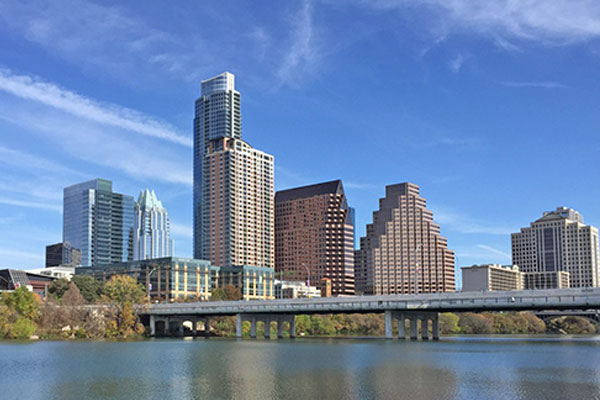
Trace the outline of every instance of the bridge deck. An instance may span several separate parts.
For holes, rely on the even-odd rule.
[[[575,310],[600,309],[600,288],[583,288],[579,289],[563,289],[493,292],[467,292],[409,295],[365,296],[303,299],[287,299],[252,301],[230,301],[160,304],[138,307],[137,312],[142,315],[195,315],[202,316],[234,315],[240,313],[265,314],[313,314],[382,312],[387,310],[413,312],[423,311],[436,312],[494,311],[545,310]]]

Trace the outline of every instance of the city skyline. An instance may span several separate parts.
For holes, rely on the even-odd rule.
[[[576,29],[576,24],[541,24],[539,20],[518,19],[517,28],[491,22],[482,15],[448,15],[435,6],[425,12],[450,22],[438,36],[403,20],[411,11],[390,3],[379,8],[353,3],[328,24],[323,21],[340,11],[331,4],[304,2],[272,8],[277,22],[242,2],[231,21],[250,15],[236,46],[215,40],[224,50],[217,53],[209,40],[217,38],[215,5],[195,12],[208,16],[206,31],[191,31],[169,14],[159,26],[150,9],[137,16],[129,6],[75,8],[72,14],[92,22],[93,41],[65,44],[68,37],[86,34],[62,19],[58,4],[47,9],[43,25],[35,5],[7,4],[0,17],[15,20],[0,29],[6,48],[0,52],[0,125],[3,141],[0,145],[0,260],[5,267],[43,267],[45,245],[61,241],[61,188],[99,176],[113,180],[116,192],[134,194],[144,187],[156,188],[169,211],[180,257],[192,256],[191,156],[193,101],[198,95],[201,80],[227,70],[238,76],[243,97],[244,129],[253,145],[276,157],[275,191],[341,178],[351,204],[356,208],[357,236],[361,238],[386,184],[405,181],[418,183],[457,258],[456,266],[510,261],[510,235],[545,211],[562,205],[579,210],[592,226],[600,223],[599,190],[594,183],[597,172],[597,116],[580,98],[597,99],[594,83],[596,32],[587,28]],[[147,41],[124,29],[98,24],[112,14],[153,35]],[[359,15],[356,32],[329,49],[333,31],[354,15]],[[184,45],[168,50],[167,43],[194,34],[204,38],[205,49],[191,49]],[[110,37],[99,39],[112,28],[131,47],[115,46],[103,55]],[[367,30],[365,24],[378,21],[379,30]],[[188,56],[196,53],[208,54],[202,61]],[[585,20],[575,7],[569,15]],[[288,19],[291,29],[286,29],[278,22]],[[343,63],[347,67],[342,75],[337,67]],[[274,66],[265,59],[281,59]],[[559,5],[549,15],[560,15]],[[139,73],[132,74],[132,66],[139,66]],[[345,151],[331,152],[339,144]]]

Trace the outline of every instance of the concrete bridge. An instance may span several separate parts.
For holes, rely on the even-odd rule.
[[[431,323],[432,339],[439,339],[439,327],[438,316],[440,312],[521,311],[586,310],[600,309],[600,288],[583,288],[579,289],[563,289],[493,292],[467,292],[407,295],[365,296],[328,298],[209,302],[158,304],[137,307],[138,314],[148,320],[151,335],[175,333],[183,335],[185,321],[191,321],[193,334],[197,334],[198,321],[203,321],[206,328],[210,317],[223,316],[236,316],[236,337],[242,337],[242,321],[251,321],[251,337],[255,338],[257,322],[261,321],[268,327],[272,321],[277,323],[278,337],[283,337],[284,323],[288,323],[290,337],[295,337],[295,316],[305,314],[385,313],[385,338],[392,338],[393,324],[398,320],[398,337],[402,339],[406,338],[405,321],[410,321],[409,337],[416,341],[420,324],[422,339],[429,339],[429,324]],[[265,337],[269,337],[269,329],[265,329]],[[156,330],[159,325],[163,328]]]

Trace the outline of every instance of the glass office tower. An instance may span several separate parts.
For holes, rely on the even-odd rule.
[[[194,227],[194,259],[210,259],[206,246],[202,246],[202,238],[210,235],[208,223],[203,220],[202,215],[203,171],[204,158],[208,151],[209,144],[211,140],[225,137],[241,139],[241,124],[240,93],[234,89],[234,74],[226,72],[201,82],[201,95],[195,102],[194,135],[194,197],[193,201]]]
[[[134,201],[133,197],[112,192],[112,182],[104,179],[96,179],[64,188],[63,211],[63,242],[69,242],[72,246],[81,250],[81,265],[85,266],[133,260],[133,221]]]
[[[170,223],[167,211],[157,197],[154,191],[146,190],[140,193],[138,200],[135,205],[134,232],[134,260],[139,260],[160,258],[172,256],[174,251],[174,242],[170,237]]]

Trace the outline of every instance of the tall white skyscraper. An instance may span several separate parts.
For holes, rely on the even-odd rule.
[[[158,199],[154,191],[146,190],[140,193],[138,200],[135,204],[134,227],[134,260],[150,259],[173,256],[174,248],[174,242],[170,237],[170,224],[168,214],[166,210]]]
[[[532,223],[529,227],[521,228],[520,232],[511,234],[513,264],[517,264],[522,272],[527,273],[549,274],[562,271],[569,272],[570,287],[596,287],[600,285],[599,268],[599,259],[598,228],[583,224],[583,216],[575,210],[564,207],[559,207],[554,211],[544,212],[542,217]]]

